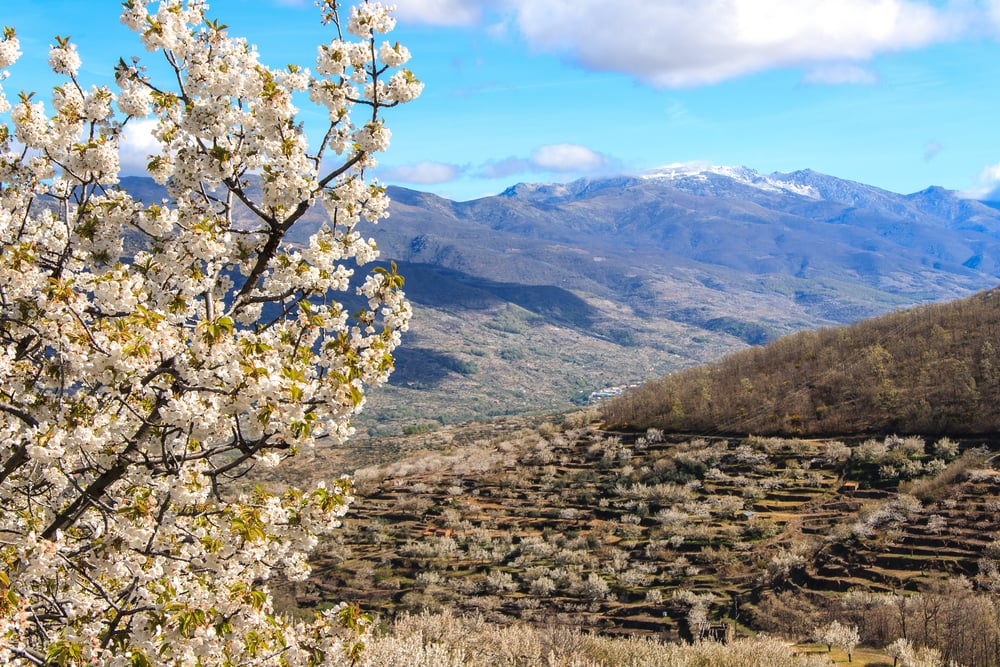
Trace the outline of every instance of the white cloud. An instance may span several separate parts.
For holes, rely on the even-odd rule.
[[[129,121],[124,130],[119,152],[122,172],[127,175],[145,175],[150,155],[160,154],[160,146],[152,134],[157,124],[156,119],[145,119],[137,120],[133,119]]]
[[[482,14],[480,3],[463,0],[394,0],[397,8],[396,15],[401,21],[437,25],[451,26],[472,25],[477,24]]]
[[[995,32],[1000,32],[1000,0],[986,0],[986,12],[989,23],[993,27]]]
[[[532,48],[561,55],[588,68],[625,72],[658,87],[672,87],[709,84],[769,68],[863,61],[883,52],[920,47],[959,36],[968,26],[969,13],[958,8],[941,8],[919,0],[675,0],[660,2],[626,0],[610,3],[605,0],[510,0],[516,7],[519,30]]]
[[[480,26],[488,31],[519,32],[532,50],[555,54],[589,69],[624,72],[657,87],[678,87],[711,84],[775,67],[802,67],[808,71],[807,83],[873,83],[875,75],[857,65],[881,53],[911,49],[990,30],[1000,33],[1000,0],[657,0],[617,0],[395,0],[400,21],[447,26]]]
[[[532,152],[530,160],[532,165],[538,169],[561,172],[589,172],[598,170],[607,164],[608,160],[602,155],[586,147],[575,144],[562,143],[542,146]]]
[[[461,168],[454,165],[435,162],[425,161],[410,165],[405,165],[380,169],[379,173],[381,180],[425,185],[445,183],[456,179],[462,172]]]
[[[496,179],[504,179],[524,173],[535,172],[555,172],[565,174],[581,174],[605,171],[618,166],[617,161],[603,154],[578,144],[562,143],[541,146],[532,151],[528,158],[514,156],[485,162],[475,169],[474,174],[477,178]]]
[[[853,64],[834,64],[828,65],[824,64],[816,67],[806,73],[803,79],[803,83],[812,84],[843,85],[873,85],[879,82],[877,75],[869,69]]]
[[[978,177],[978,185],[961,193],[965,197],[989,201],[1000,201],[1000,164],[994,164],[986,167],[981,171]]]

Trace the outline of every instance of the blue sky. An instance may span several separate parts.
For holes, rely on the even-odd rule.
[[[414,53],[409,67],[427,85],[420,100],[389,112],[394,144],[381,160],[379,176],[387,182],[463,200],[493,194],[516,182],[547,182],[618,173],[636,173],[673,163],[744,165],[765,173],[809,168],[906,194],[934,184],[982,197],[1000,187],[1000,0],[615,0],[397,0],[399,22],[395,36]],[[22,0],[0,9],[0,23],[16,26],[25,53],[3,85],[12,99],[20,88],[43,93],[52,82],[44,74],[47,49],[56,34],[74,38],[83,59],[85,83],[109,83],[118,56],[152,58],[118,21],[118,0]],[[210,13],[259,46],[264,63],[312,65],[317,44],[330,38],[310,0],[215,0]]]

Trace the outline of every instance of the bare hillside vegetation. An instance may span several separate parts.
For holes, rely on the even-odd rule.
[[[610,424],[635,428],[653,427],[684,432],[813,435],[856,433],[988,434],[1000,431],[1000,354],[1000,289],[994,289],[962,300],[919,307],[847,326],[796,333],[762,347],[754,347],[731,354],[718,362],[668,375],[609,403],[603,413]]]

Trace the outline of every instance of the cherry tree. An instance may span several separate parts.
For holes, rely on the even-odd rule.
[[[374,1],[344,10],[333,0],[318,3],[332,39],[319,47],[315,68],[264,66],[253,46],[229,34],[201,0],[126,0],[120,17],[169,74],[160,81],[138,58],[117,63],[115,90],[81,82],[79,53],[71,40],[58,37],[48,56],[51,68],[62,80],[47,105],[30,92],[0,99],[0,502],[0,663],[18,665],[322,665],[352,662],[367,633],[366,616],[343,604],[306,621],[287,618],[274,611],[267,583],[274,574],[303,579],[318,536],[335,529],[352,499],[348,479],[275,493],[233,482],[254,466],[272,466],[326,438],[343,442],[369,388],[386,382],[411,311],[394,266],[358,270],[378,257],[376,244],[355,230],[358,223],[387,217],[385,188],[366,176],[390,142],[382,111],[418,97],[422,86],[404,66],[408,49],[384,38],[395,26],[389,9]],[[160,202],[139,201],[119,186],[119,143],[140,118],[153,125],[158,148],[147,169],[169,195]],[[314,204],[325,208],[327,221],[303,245],[290,244],[285,234]],[[310,145],[294,104],[317,104],[328,121]],[[14,28],[5,28],[0,46],[0,71],[14,65],[21,52]]]
[[[825,626],[815,630],[816,639],[822,643],[827,645],[829,652],[835,646],[843,649],[848,656],[848,662],[853,661],[853,654],[854,650],[860,641],[860,634],[857,627],[844,625],[835,620]]]

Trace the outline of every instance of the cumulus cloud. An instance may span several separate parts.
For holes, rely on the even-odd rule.
[[[996,164],[985,167],[979,174],[977,186],[963,192],[962,195],[969,198],[978,199],[986,201],[1000,201],[1000,164]]]
[[[625,72],[657,87],[677,87],[710,84],[774,67],[813,67],[826,63],[858,63],[885,52],[915,48],[960,36],[971,24],[968,2],[941,7],[922,0],[725,0],[650,2],[646,0],[620,0],[611,4],[605,0],[507,0],[507,8],[515,13],[516,27],[532,48],[564,57],[590,69]],[[814,70],[815,82],[868,83],[872,74],[840,65],[838,69]]]
[[[160,146],[152,135],[158,121],[152,119],[130,120],[124,129],[124,136],[120,144],[120,159],[122,172],[127,175],[145,175],[150,155],[160,154]]]
[[[382,180],[424,185],[440,184],[454,180],[462,173],[463,169],[455,165],[429,161],[425,161],[410,165],[405,165],[380,169],[379,173]]]
[[[544,172],[575,175],[592,174],[606,171],[617,166],[617,161],[608,156],[581,145],[568,143],[542,145],[532,151],[528,158],[512,156],[503,159],[487,161],[474,170],[474,175],[479,178],[496,179],[508,178],[519,174]]]
[[[565,143],[541,146],[532,152],[530,161],[533,166],[541,170],[561,172],[591,172],[599,170],[608,163],[607,158],[601,154],[581,145]]]
[[[402,21],[435,25],[452,26],[474,25],[479,22],[482,15],[482,6],[490,3],[478,2],[471,2],[467,0],[397,0],[393,3],[397,6],[396,16]]]
[[[994,33],[1000,34],[1000,0],[985,0],[986,4],[986,12],[988,25],[990,25],[993,29]]]
[[[396,0],[397,14],[402,21],[445,26],[479,26],[504,33],[518,32],[532,50],[555,54],[589,69],[622,72],[657,87],[681,87],[710,84],[776,67],[803,67],[810,83],[872,84],[874,74],[857,66],[881,53],[917,48],[991,29],[1000,34],[1000,0],[727,0],[620,0],[611,3],[603,0]]]

